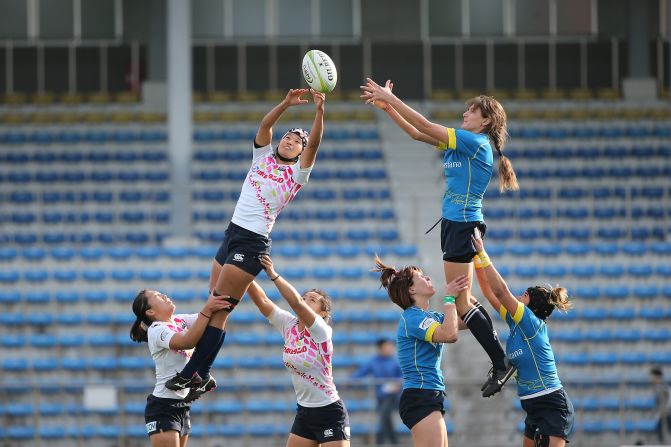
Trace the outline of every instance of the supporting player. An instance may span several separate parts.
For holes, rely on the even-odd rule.
[[[515,297],[488,257],[480,236],[477,231],[472,240],[477,250],[476,273],[479,284],[486,298],[510,328],[510,336],[506,345],[507,356],[517,368],[517,387],[522,406],[526,413],[523,447],[565,447],[572,429],[574,420],[574,411],[573,406],[560,381],[545,322],[555,308],[564,311],[568,310],[571,305],[565,288],[561,287],[550,288],[539,286],[529,287],[521,296]]]
[[[143,290],[135,298],[132,307],[136,319],[130,331],[130,338],[136,342],[147,342],[156,370],[156,382],[153,392],[148,396],[145,411],[146,430],[153,447],[185,447],[191,430],[190,415],[190,401],[186,402],[187,390],[172,391],[166,388],[165,384],[174,374],[174,370],[183,368],[188,361],[192,350],[201,338],[213,314],[231,307],[224,297],[211,296],[199,314],[174,314],[175,306],[168,296],[157,291]]]
[[[332,329],[329,325],[331,310],[331,300],[322,290],[312,289],[301,296],[291,284],[275,271],[272,260],[267,256],[262,256],[261,261],[268,275],[296,315],[281,309],[271,301],[257,283],[253,282],[247,292],[261,312],[282,334],[284,340],[283,361],[290,373],[297,398],[297,413],[288,438],[287,447],[315,447],[319,446],[346,447],[350,445],[350,428],[347,410],[338,393],[333,379],[332,368],[333,345],[332,338]]]

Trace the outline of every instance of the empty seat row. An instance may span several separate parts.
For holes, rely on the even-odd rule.
[[[572,147],[568,146],[546,147],[507,147],[505,150],[506,155],[512,159],[530,159],[534,160],[553,159],[561,159],[565,160],[582,159],[593,161],[598,158],[602,157],[606,160],[618,160],[629,157],[639,159],[646,159],[652,157],[666,158],[671,156],[671,147],[665,141],[658,144],[652,144],[643,146],[635,145],[628,146],[618,145],[598,146]]]
[[[95,232],[81,231],[68,233],[62,232],[45,232],[40,234],[32,232],[23,232],[10,234],[6,233],[0,233],[0,245],[6,245],[12,243],[24,246],[32,246],[42,243],[48,245],[89,244],[93,243],[110,245],[113,244],[126,243],[142,245],[159,243],[169,235],[162,231],[153,231],[103,232]],[[223,238],[218,239],[219,243]]]
[[[68,224],[85,224],[91,222],[102,224],[112,224],[118,222],[133,224],[146,222],[161,223],[169,223],[171,215],[169,211],[161,211],[150,213],[142,211],[124,211],[114,212],[108,211],[86,212],[72,212],[50,211],[39,214],[31,212],[17,212],[9,214],[0,214],[0,224],[9,223],[24,225],[36,223],[53,224],[67,223]]]
[[[644,419],[638,420],[626,419],[622,421],[619,419],[592,419],[576,420],[574,427],[574,432],[581,432],[587,435],[597,435],[608,432],[618,434],[623,431],[627,433],[652,433],[656,431],[656,420],[652,419]],[[517,426],[518,431],[524,432],[524,422],[520,422]]]
[[[546,242],[535,244],[522,242],[512,243],[491,243],[487,246],[487,250],[490,255],[497,257],[507,254],[512,256],[525,257],[535,254],[545,257],[555,257],[563,254],[571,256],[585,256],[589,254],[594,254],[604,258],[621,254],[630,257],[638,257],[646,255],[671,255],[671,242],[622,242],[621,243],[611,242],[601,242],[591,243],[587,242],[551,243]],[[521,239],[531,239],[528,229],[520,229],[517,237]],[[536,230],[539,234],[533,238],[541,237],[542,230]],[[500,233],[493,238],[500,238]],[[486,235],[491,237],[490,231]]]
[[[0,194],[0,202],[7,202],[21,204],[30,204],[36,202],[40,202],[47,204],[74,203],[78,205],[90,202],[95,203],[112,203],[116,201],[132,203],[145,202],[167,202],[171,199],[170,191],[166,190],[151,191],[143,190],[134,190],[112,191],[108,189],[96,189],[87,191],[56,191],[52,190],[39,192],[40,193],[27,190]]]
[[[654,396],[650,395],[644,395],[625,397],[618,395],[572,395],[571,399],[575,409],[579,411],[609,411],[632,410],[646,411],[653,410],[655,406]],[[522,410],[520,402],[517,398],[514,402],[514,408],[517,410]]]
[[[601,351],[593,351],[591,352],[572,352],[561,354],[555,353],[555,359],[560,367],[563,363],[564,365],[583,366],[587,365],[598,366],[612,366],[617,364],[634,365],[639,365],[648,362],[661,365],[667,365],[671,364],[671,352],[657,351],[648,353],[642,352],[623,352]]]
[[[587,219],[592,218],[598,220],[625,219],[628,218],[638,219],[647,217],[654,219],[663,219],[671,214],[671,208],[664,207],[659,205],[645,207],[635,206],[630,208],[610,206],[606,207],[600,206],[588,206],[574,205],[570,207],[546,208],[532,208],[528,207],[516,209],[511,209],[507,207],[488,207],[486,213],[487,219],[506,219],[511,218],[530,219],[539,218],[537,219],[549,220],[561,218],[566,219]]]
[[[572,323],[578,321],[583,321],[592,323],[606,321],[620,322],[627,321],[637,318],[650,322],[663,321],[671,316],[671,309],[660,306],[646,306],[639,309],[617,305],[609,308],[599,307],[589,307],[581,309],[573,309],[567,312],[555,312],[552,317],[555,321]],[[666,337],[662,333],[659,337]],[[623,289],[627,286],[620,286]],[[651,327],[650,331],[654,331]]]
[[[578,199],[583,198],[606,199],[613,199],[642,198],[654,200],[662,198],[666,195],[671,195],[671,188],[667,188],[663,186],[633,186],[629,187],[619,186],[596,186],[592,188],[576,187],[565,187],[553,188],[545,187],[523,188],[516,192],[507,192],[501,193],[495,185],[486,190],[485,199],[491,199],[508,198],[522,201],[526,199],[549,200],[554,198],[565,199]]]
[[[513,228],[509,228],[496,226],[487,230],[486,237],[499,241],[505,241],[517,238],[525,240],[545,239],[554,240],[559,240],[570,239],[582,241],[588,241],[594,238],[605,240],[632,239],[637,240],[652,238],[664,240],[671,231],[671,227],[636,224],[635,228],[630,228],[627,226],[602,226],[592,230],[592,227],[563,225],[555,229],[547,228],[547,226],[532,227],[530,226]],[[661,241],[660,244],[666,244]]]
[[[50,151],[42,150],[33,153],[19,152],[0,152],[0,163],[15,164],[37,163],[40,164],[63,163],[69,164],[90,163],[127,163],[142,162],[159,163],[168,160],[168,156],[166,151],[144,149],[133,151],[110,151],[94,150],[87,152],[72,150],[63,151],[61,150],[54,150]]]
[[[518,178],[553,181],[553,179],[567,179],[572,180],[584,178],[592,180],[602,178],[610,178],[614,180],[620,180],[635,177],[647,179],[660,177],[667,178],[671,176],[671,165],[649,164],[634,167],[630,166],[598,167],[600,166],[579,168],[575,167],[567,167],[551,168],[540,166],[529,168],[516,168],[515,172]]]
[[[550,336],[553,342],[563,342],[575,344],[583,342],[598,343],[605,343],[620,342],[635,343],[643,341],[657,343],[666,343],[671,341],[671,330],[665,328],[653,329],[624,328],[616,329],[599,327],[601,328],[579,329],[554,329],[550,330]],[[628,359],[631,360],[641,353],[628,353],[633,355]]]
[[[650,126],[619,126],[615,125],[593,126],[587,126],[575,125],[568,127],[562,127],[554,125],[549,127],[538,127],[528,126],[522,127],[512,126],[509,130],[510,136],[514,138],[533,139],[543,138],[554,139],[576,138],[580,139],[597,138],[617,138],[626,137],[635,138],[658,137],[667,137],[671,136],[671,127],[666,125]]]
[[[0,143],[9,144],[18,144],[31,143],[42,144],[65,143],[129,143],[133,142],[152,143],[165,142],[167,138],[166,132],[155,130],[133,131],[116,129],[118,130],[94,130],[82,132],[74,131],[61,131],[57,132],[47,131],[43,131],[21,132],[17,131],[0,133]]]
[[[591,264],[548,264],[541,266],[534,264],[526,264],[509,267],[497,262],[497,269],[504,278],[509,276],[528,279],[539,277],[549,277],[555,279],[570,277],[582,279],[597,278],[622,278],[628,276],[634,278],[648,278],[652,276],[671,278],[671,264],[666,263],[657,265],[645,264],[634,264],[627,266],[620,264],[604,264],[598,267]],[[659,291],[656,287],[637,285],[632,288],[635,296],[643,298],[656,296]]]
[[[87,182],[102,183],[118,182],[122,183],[141,182],[161,183],[170,181],[170,173],[167,171],[153,170],[145,171],[134,171],[126,170],[114,172],[106,170],[95,170],[87,171],[80,170],[76,171],[15,171],[8,173],[0,173],[0,182],[15,184],[51,184],[58,183],[67,184]]]

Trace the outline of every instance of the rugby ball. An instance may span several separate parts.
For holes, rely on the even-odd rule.
[[[337,81],[337,70],[331,58],[325,53],[319,50],[310,50],[304,56],[302,64],[302,70],[304,78],[310,87],[315,90],[322,93],[329,93],[335,88]]]

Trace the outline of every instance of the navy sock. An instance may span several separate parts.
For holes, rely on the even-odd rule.
[[[485,308],[481,303],[477,302],[474,305],[486,318],[489,324],[493,331],[493,323],[491,318]]]
[[[463,318],[463,320],[476,339],[484,349],[490,358],[495,369],[498,370],[505,370],[505,354],[496,334],[492,326],[485,313],[476,307],[473,307]]]
[[[200,368],[204,366],[207,361],[212,350],[217,349],[218,351],[218,346],[222,331],[221,329],[211,326],[207,326],[201,338],[197,344],[191,358],[180,373],[181,376],[185,378],[191,378]]]
[[[211,351],[207,359],[203,365],[197,371],[200,377],[204,380],[208,379],[210,375],[210,371],[213,364],[223,344],[226,335],[226,331],[221,331],[220,339],[215,349]]]

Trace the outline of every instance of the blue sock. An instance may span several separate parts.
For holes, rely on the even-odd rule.
[[[190,378],[208,361],[210,353],[214,350],[218,351],[220,338],[223,331],[221,329],[211,326],[207,326],[201,338],[197,344],[191,358],[180,373],[181,376],[185,378]]]
[[[214,361],[217,357],[218,353],[222,346],[226,335],[226,331],[222,331],[220,339],[215,349],[213,349],[204,364],[198,369],[198,373],[200,377],[204,380],[208,379],[210,375],[210,371]]]

